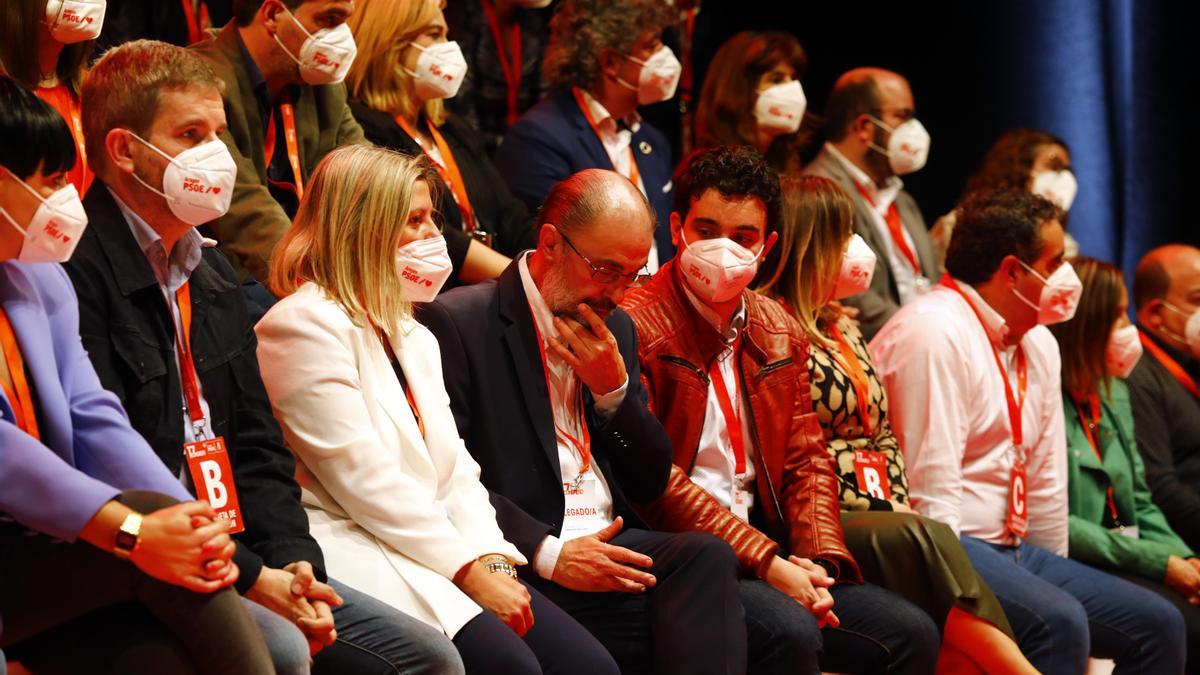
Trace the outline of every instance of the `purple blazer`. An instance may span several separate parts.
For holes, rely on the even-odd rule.
[[[0,301],[14,329],[38,406],[41,442],[18,429],[12,407],[0,387],[0,510],[28,528],[71,542],[102,505],[126,489],[155,490],[186,502],[194,499],[130,424],[117,398],[102,387],[80,339],[78,306],[73,287],[62,267],[55,264],[25,264],[9,261],[0,264]]]

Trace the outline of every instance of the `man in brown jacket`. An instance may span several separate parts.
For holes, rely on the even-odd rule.
[[[748,622],[752,650],[755,629],[768,632],[815,619],[824,627],[822,669],[843,672],[929,673],[936,664],[940,637],[931,619],[911,603],[881,588],[863,583],[841,534],[838,484],[812,404],[807,366],[808,345],[800,326],[776,303],[745,289],[776,239],[772,231],[779,212],[779,180],[758,154],[748,147],[718,147],[695,154],[676,177],[675,209],[670,218],[671,235],[680,253],[644,286],[628,293],[622,305],[637,329],[642,378],[652,410],[659,416],[673,443],[676,471],[663,497],[640,510],[653,527],[670,530],[698,526],[731,542],[745,570],[763,581],[744,581],[743,598],[747,617],[760,616],[761,627]],[[711,502],[686,497],[688,477],[727,510],[723,515],[697,513],[711,508]]]

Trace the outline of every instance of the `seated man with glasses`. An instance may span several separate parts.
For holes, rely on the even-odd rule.
[[[672,470],[670,440],[647,407],[637,359],[636,337],[630,318],[617,308],[628,287],[641,280],[653,237],[654,216],[643,195],[626,179],[615,172],[593,169],[575,174],[552,187],[536,219],[539,226],[537,250],[520,256],[496,281],[453,290],[418,309],[418,318],[430,328],[440,343],[445,382],[459,433],[479,466],[504,534],[532,564],[521,569],[520,576],[587,627],[610,651],[624,673],[741,673],[746,669],[746,631],[738,585],[738,564],[729,546],[715,537],[697,532],[670,534],[649,531],[629,505],[653,501],[662,494]]]

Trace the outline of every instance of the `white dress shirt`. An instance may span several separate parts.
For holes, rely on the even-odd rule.
[[[717,382],[710,377],[702,429],[695,461],[690,478],[727,509],[747,522],[754,503],[755,467],[755,451],[742,398],[739,394],[734,344],[746,321],[745,303],[740,304],[730,321],[728,330],[722,330],[720,317],[695,296],[685,284],[681,286],[694,309],[723,335],[727,346],[716,358],[729,400],[733,403],[738,417],[746,454],[746,473],[739,477],[736,471],[736,459],[726,420],[716,390]]]
[[[854,182],[866,192],[871,201],[867,203],[879,240],[885,242],[884,258],[892,272],[897,287],[901,306],[910,302],[927,289],[929,282],[913,268],[911,263],[896,245],[886,221],[886,214],[903,187],[903,181],[897,176],[890,176],[881,187],[877,187],[873,179],[841,153],[832,144],[826,143],[825,147],[845,168]],[[919,252],[906,227],[901,227],[901,232],[907,246],[919,260]],[[856,193],[849,195],[854,199],[861,199],[861,195]]]
[[[564,361],[548,345],[543,345],[550,400],[554,420],[561,476],[564,487],[580,478],[583,467],[582,457],[572,441],[584,439],[584,426],[580,382],[572,367]],[[594,497],[588,505],[597,513],[582,524],[589,525],[588,531],[568,532],[567,525],[568,517],[564,512],[564,525],[561,538],[549,535],[541,542],[534,556],[534,568],[542,578],[551,579],[563,542],[596,531],[612,523],[614,518],[611,491],[603,474],[593,460],[583,480],[594,482]],[[553,314],[546,304],[529,271],[528,260],[532,253],[526,253],[518,259],[518,268],[522,283],[538,333],[544,341],[555,339],[559,334],[553,324]],[[611,415],[623,401],[628,385],[628,378],[617,390],[594,398],[596,412],[603,416]]]
[[[957,283],[983,317],[982,324],[962,296],[941,284],[896,313],[869,344],[876,366],[889,398],[891,422],[904,453],[913,508],[922,514],[950,525],[956,531],[994,544],[1015,545],[1019,540],[1006,528],[1014,454],[1006,395],[992,348],[998,350],[1015,396],[1018,391],[1014,347],[1004,347],[1007,323],[969,284]],[[1060,555],[1067,555],[1068,535],[1067,459],[1060,377],[1061,363],[1057,343],[1046,327],[1038,326],[1026,333],[1019,342],[1027,359],[1027,393],[1021,412],[1026,456],[1028,541]]]

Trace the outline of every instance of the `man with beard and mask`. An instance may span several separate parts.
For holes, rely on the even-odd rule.
[[[81,336],[102,384],[121,400],[134,426],[175,476],[232,523],[240,572],[236,587],[249,601],[250,613],[263,628],[278,672],[308,672],[311,651],[315,673],[371,673],[423,668],[439,673],[462,670],[455,649],[443,635],[383,603],[325,576],[322,550],[311,536],[294,475],[295,467],[265,393],[255,353],[255,336],[232,267],[195,228],[227,213],[238,168],[219,136],[226,126],[219,79],[196,53],[161,42],[137,41],[112,49],[94,66],[84,84],[85,132],[98,182],[83,204],[91,223],[67,269],[79,295]]]
[[[1063,212],[1050,202],[1023,189],[976,193],[961,204],[945,263],[947,271],[935,288],[897,312],[869,345],[889,400],[892,426],[905,454],[912,507],[920,514],[946,523],[959,535],[971,562],[999,599],[1023,653],[1040,673],[1083,673],[1091,656],[1116,660],[1116,672],[1183,672],[1182,620],[1177,610],[1156,594],[1068,558],[1068,472],[1059,347],[1047,326],[1073,317],[1083,286],[1064,254]]]
[[[1166,516],[1172,528],[1193,548],[1200,547],[1200,384],[1200,249],[1185,244],[1173,244],[1151,250],[1139,263],[1134,279],[1133,293],[1139,331],[1145,354],[1127,379],[1134,416],[1137,444],[1145,463],[1146,477],[1154,500]]]
[[[670,440],[647,407],[637,357],[636,335],[628,317],[616,307],[630,286],[643,280],[653,234],[653,214],[643,195],[625,178],[608,170],[593,169],[576,173],[552,187],[536,219],[540,226],[537,249],[521,255],[496,281],[451,291],[418,309],[418,317],[439,339],[446,385],[459,433],[479,466],[503,533],[532,564],[522,568],[522,578],[589,629],[611,652],[624,673],[740,673],[746,670],[746,630],[737,582],[737,561],[727,544],[711,536],[694,532],[671,534],[648,531],[630,505],[652,501],[662,495],[672,468]]]
[[[926,164],[931,138],[915,116],[913,97],[908,81],[897,73],[877,68],[857,68],[842,75],[835,84],[826,107],[827,141],[819,154],[803,171],[807,174],[823,176],[837,182],[855,201],[854,231],[864,239],[884,264],[878,265],[869,290],[843,302],[859,310],[858,318],[864,336],[869,340],[898,309],[926,291],[937,274],[937,262],[924,218],[912,197],[904,189],[900,176],[920,170]]]
[[[564,0],[556,6],[543,64],[544,76],[554,90],[508,129],[495,159],[513,194],[525,202],[531,211],[537,209],[556,182],[587,168],[611,169],[629,179],[651,203],[658,221],[648,261],[651,273],[675,253],[665,224],[671,209],[671,148],[665,136],[640,118],[637,107],[671,99],[681,75],[681,63],[662,41],[662,30],[679,14],[661,0]]]

